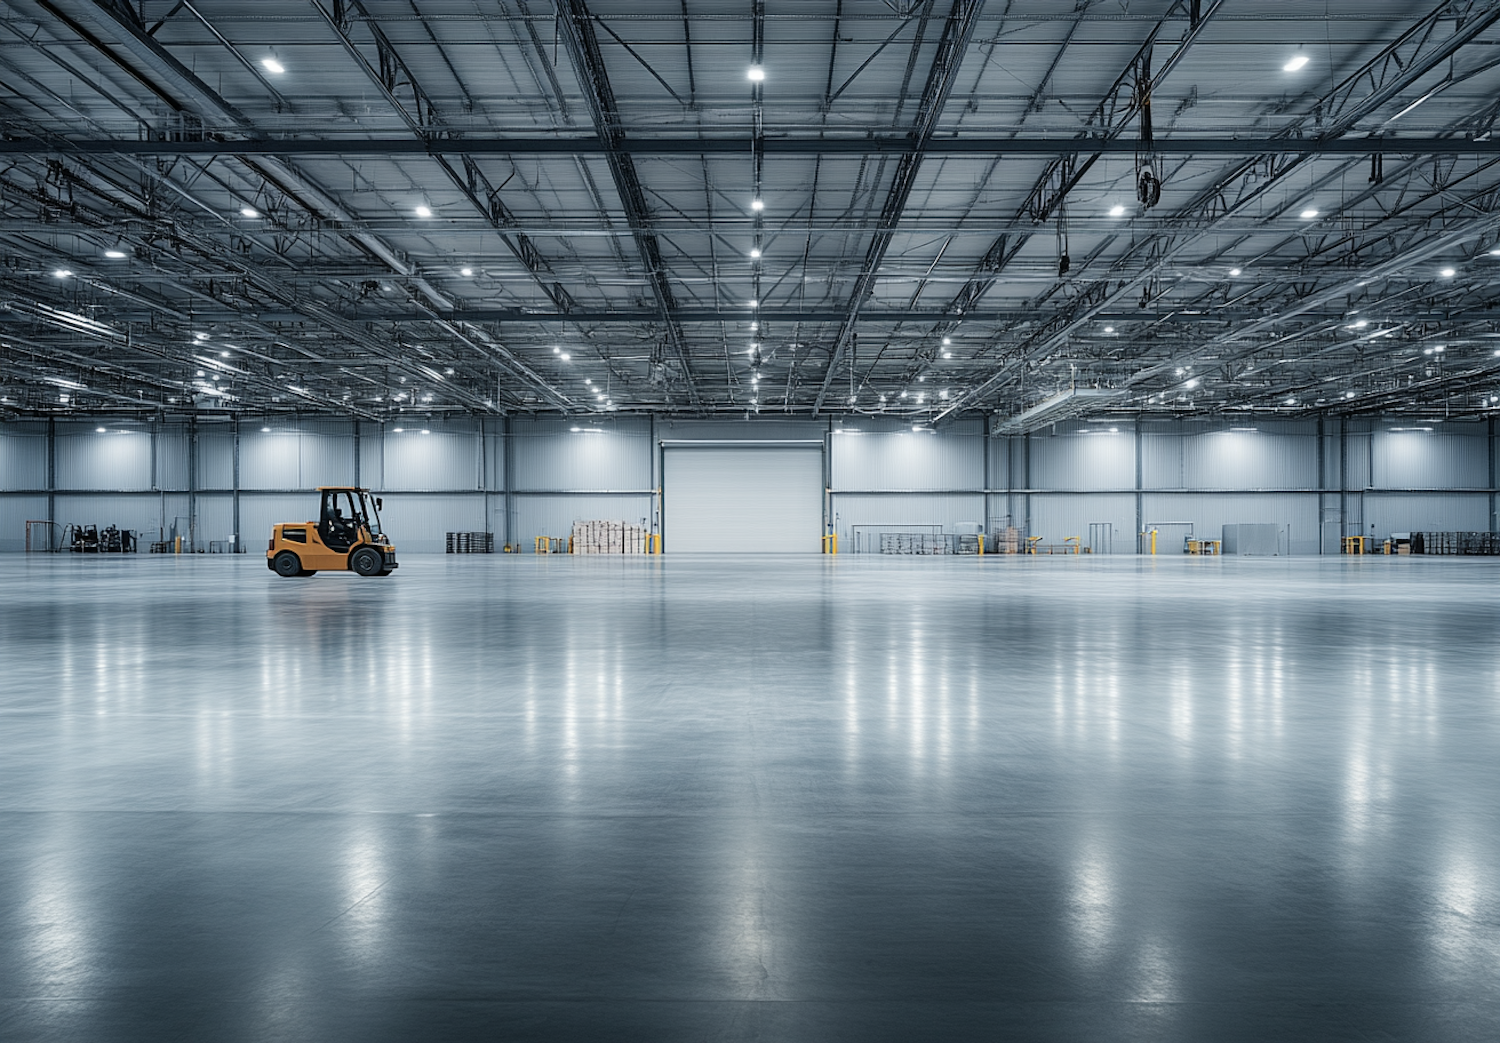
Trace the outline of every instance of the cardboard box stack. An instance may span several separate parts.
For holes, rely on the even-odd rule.
[[[643,554],[647,552],[645,527],[618,521],[575,521],[572,533],[572,552],[576,554]]]

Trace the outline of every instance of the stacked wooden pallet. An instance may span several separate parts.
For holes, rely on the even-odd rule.
[[[618,521],[574,521],[572,533],[572,553],[577,554],[643,554],[648,552],[645,527]]]

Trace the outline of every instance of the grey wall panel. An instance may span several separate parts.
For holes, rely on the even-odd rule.
[[[122,425],[102,421],[98,423],[58,423],[56,442],[56,480],[58,489],[105,490],[151,490],[151,442],[148,429],[140,424]]]
[[[1091,523],[1106,524],[1111,527],[1113,553],[1130,554],[1136,551],[1135,528],[1135,499],[1133,493],[1112,493],[1050,494],[1034,493],[1031,497],[1031,535],[1044,537],[1044,543],[1051,545],[1061,544],[1069,537],[1078,536],[1084,548],[1089,545]]]
[[[1397,489],[1484,488],[1488,486],[1488,449],[1486,428],[1482,425],[1445,425],[1431,432],[1378,430],[1373,435],[1373,483],[1374,488]]]
[[[299,425],[299,481],[293,488],[313,488],[332,485],[353,485],[355,476],[353,434],[352,424],[341,422],[304,422]],[[244,456],[244,435],[242,427],[242,483]]]
[[[0,554],[24,551],[25,535],[25,523],[30,520],[47,520],[47,497],[0,493]]]
[[[157,493],[142,493],[56,494],[56,519],[60,524],[95,525],[102,528],[112,525],[137,531],[152,539],[161,522],[161,498]]]
[[[864,418],[835,427],[831,441],[832,487],[836,490],[975,490],[983,487],[983,448],[980,421],[962,421],[935,431],[914,432],[910,423]]]
[[[160,424],[155,429],[156,463],[156,489],[186,489],[188,485],[188,450],[187,431],[184,425],[170,424]]]
[[[505,488],[505,474],[506,442],[500,420],[487,420],[484,425],[484,463],[483,467],[484,479],[484,487],[488,490],[499,490]]]
[[[480,477],[477,426],[472,424],[440,424],[434,421],[426,424],[404,424],[387,427],[383,444],[384,463],[382,481],[377,488],[394,491],[478,490]]]
[[[45,489],[47,480],[46,441],[46,424],[37,422],[0,423],[0,489],[13,490],[26,490]]]
[[[1393,532],[1420,531],[1489,531],[1489,497],[1483,493],[1400,494],[1368,493],[1364,496],[1364,528],[1367,535],[1373,523],[1376,539],[1383,539]]]
[[[188,534],[189,514],[189,498],[186,494],[174,493],[172,494],[158,494],[157,503],[156,535],[151,538],[158,539],[169,539],[175,522],[178,533],[186,539]]]
[[[1208,539],[1220,539],[1224,524],[1243,523],[1273,523],[1290,529],[1290,551],[1294,554],[1317,554],[1319,545],[1318,526],[1318,497],[1316,493],[1233,493],[1151,492],[1143,495],[1143,525],[1147,526],[1184,521],[1193,522],[1196,536]],[[1163,547],[1159,551],[1180,552],[1179,546]]]
[[[1316,435],[1281,432],[1257,425],[1252,431],[1246,425],[1239,430],[1229,428],[1185,433],[1181,440],[1181,477],[1183,486],[1192,489],[1316,489]]]
[[[383,467],[384,449],[383,426],[376,422],[361,421],[359,425],[360,440],[359,451],[359,484],[364,487],[378,489],[384,487]]]
[[[197,541],[199,546],[207,551],[209,543],[228,543],[234,531],[233,518],[233,495],[228,493],[205,493],[197,496]],[[242,541],[252,549],[263,549],[270,535],[268,531],[255,533],[253,538],[242,535]]]
[[[384,505],[381,514],[385,529],[400,553],[442,553],[445,549],[445,534],[450,531],[484,531],[485,495],[477,492],[461,493],[393,493],[382,495]]]
[[[1363,489],[1372,485],[1373,469],[1373,434],[1370,423],[1365,419],[1346,421],[1343,436],[1344,440],[1343,455],[1343,489]]]
[[[1013,439],[1006,437],[990,437],[989,442],[989,470],[986,479],[986,488],[1003,489],[1011,487],[1013,483],[1011,460],[1011,444]],[[1019,483],[1017,474],[1015,485]]]
[[[649,421],[642,418],[608,418],[594,421],[561,419],[517,420],[512,423],[513,490],[649,490],[652,465]]]
[[[197,446],[196,489],[229,489],[233,487],[234,442],[232,429],[226,424],[199,424],[197,430]]]
[[[977,494],[954,494],[918,493],[895,495],[834,495],[832,502],[836,530],[839,536],[841,553],[854,553],[860,543],[855,534],[855,526],[879,526],[893,528],[912,526],[941,526],[944,532],[954,531],[955,526],[983,522],[984,498]]]
[[[1057,434],[1033,435],[1030,441],[1031,459],[1030,488],[1068,490],[1114,490],[1133,489],[1135,480],[1134,435],[1130,424],[1058,424]]]
[[[571,532],[574,521],[621,521],[638,526],[652,515],[652,498],[648,496],[595,496],[558,494],[541,496],[514,496],[515,524],[513,539],[528,553],[533,549],[535,539],[540,536],[567,537]],[[499,518],[503,508],[503,504],[496,509],[495,518]]]
[[[1184,445],[1176,425],[1142,422],[1141,427],[1140,446],[1142,487],[1148,489],[1179,489],[1184,487],[1185,481]]]
[[[301,460],[302,438],[296,427],[288,426],[272,426],[271,432],[262,432],[259,428],[242,430],[240,440],[240,489],[245,490],[270,490],[303,488]],[[231,481],[221,481],[212,486],[218,488],[231,487]],[[200,454],[203,448],[200,438]]]

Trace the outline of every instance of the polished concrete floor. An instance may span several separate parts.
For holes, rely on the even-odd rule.
[[[600,1040],[1475,1041],[1500,1035],[1500,562],[1451,560],[409,558],[393,578],[279,580],[257,559],[7,557],[0,564],[0,1032],[5,1041],[231,1041]]]

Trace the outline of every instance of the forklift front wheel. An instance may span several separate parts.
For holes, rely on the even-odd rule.
[[[350,559],[350,568],[359,575],[363,577],[377,576],[384,568],[384,556],[380,551],[370,547],[362,547],[353,552]]]
[[[273,567],[277,574],[284,578],[291,578],[306,575],[296,554],[290,551],[282,551],[276,555],[273,561]]]

